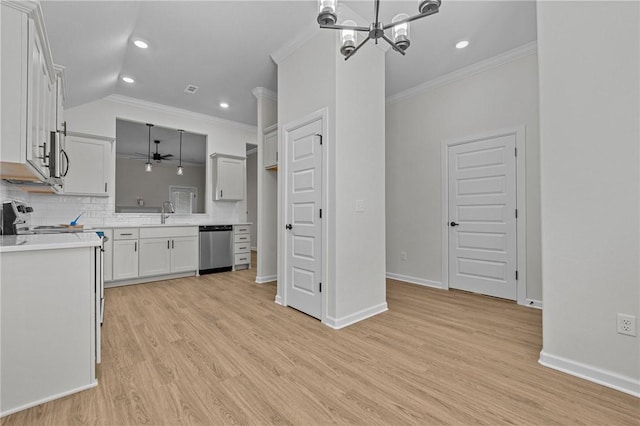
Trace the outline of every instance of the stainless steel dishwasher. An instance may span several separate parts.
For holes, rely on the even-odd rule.
[[[199,274],[206,274],[216,272],[232,271],[233,258],[232,249],[232,233],[233,229],[232,225],[208,225],[199,227]]]

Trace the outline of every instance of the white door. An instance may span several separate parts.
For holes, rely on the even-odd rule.
[[[322,298],[321,294],[322,270],[321,254],[322,248],[322,228],[320,215],[322,204],[322,147],[321,142],[322,120],[318,120],[287,133],[286,139],[287,153],[287,195],[286,226],[287,230],[286,245],[286,277],[287,305],[288,305],[320,320],[322,311]]]
[[[516,244],[516,172],[515,135],[506,135],[448,147],[448,189],[449,283],[450,287],[512,300],[516,300],[517,293],[516,272],[517,259]]]

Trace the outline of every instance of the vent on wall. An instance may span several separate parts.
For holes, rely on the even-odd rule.
[[[198,86],[192,85],[194,84],[191,84],[187,85],[184,91],[187,93],[192,94],[193,94],[198,90]]]

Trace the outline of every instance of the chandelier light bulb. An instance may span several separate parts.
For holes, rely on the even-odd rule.
[[[178,166],[177,169],[177,175],[182,176],[184,173],[183,168],[182,166]]]
[[[151,172],[152,170],[152,163],[145,163],[145,172]]]
[[[337,21],[337,12],[336,14],[337,6],[337,0],[318,0],[318,11],[317,22],[321,25],[335,25]]]
[[[404,23],[398,24],[392,27],[392,34],[394,43],[403,51],[407,49],[410,45],[409,34],[409,23],[405,21]],[[392,19],[392,23],[399,22],[409,18],[409,15],[402,13],[397,15]]]
[[[347,29],[343,29],[340,31],[341,43],[341,47],[340,52],[345,56],[349,55],[355,48],[357,43],[357,38],[355,30]],[[356,22],[350,20],[346,20],[341,24],[347,26],[356,26]]]

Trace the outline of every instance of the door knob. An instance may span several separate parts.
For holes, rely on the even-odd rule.
[[[451,223],[450,221],[450,226],[453,227],[459,226],[459,223],[457,223],[453,221]]]
[[[291,224],[287,224],[286,226],[285,224],[285,228],[288,230],[291,230],[292,229],[292,225]]]

